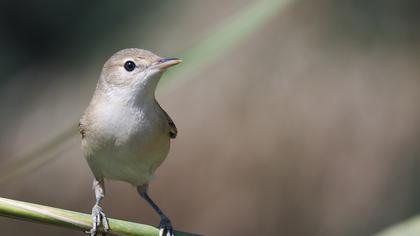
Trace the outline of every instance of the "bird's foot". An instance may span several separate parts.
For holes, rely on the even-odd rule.
[[[159,226],[160,229],[159,236],[174,236],[174,233],[173,228],[171,222],[168,217],[162,217]]]
[[[92,209],[92,227],[90,230],[86,231],[85,232],[85,233],[90,235],[91,236],[96,236],[98,228],[100,227],[101,223],[102,223],[105,233],[110,229],[108,220],[102,208],[97,204],[96,203]],[[104,235],[106,234],[101,234]]]

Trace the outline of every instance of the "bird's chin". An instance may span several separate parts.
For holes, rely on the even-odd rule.
[[[154,90],[156,87],[164,71],[163,71],[150,68],[146,71],[145,70],[146,73],[139,77],[134,85],[137,89],[143,90],[145,89],[150,90]]]
[[[162,70],[155,68],[149,68],[145,76],[144,80],[145,82],[158,81],[162,75],[165,71],[166,70]]]
[[[141,98],[145,96],[154,96],[154,93],[156,89],[158,83],[164,71],[154,68],[149,67],[149,68],[144,71],[144,72],[140,74],[131,86],[131,89],[134,95],[134,97]]]

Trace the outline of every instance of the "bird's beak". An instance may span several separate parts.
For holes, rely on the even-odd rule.
[[[183,61],[177,58],[161,58],[154,66],[154,67],[159,69],[160,70],[164,70],[168,68],[178,64],[182,62]]]

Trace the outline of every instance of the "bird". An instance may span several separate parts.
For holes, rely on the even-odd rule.
[[[126,182],[136,187],[138,193],[156,212],[160,217],[159,230],[160,236],[174,236],[174,231],[170,219],[149,196],[148,189],[149,183],[153,177],[156,170],[166,158],[169,152],[171,140],[177,136],[177,127],[166,111],[160,106],[155,97],[155,91],[162,74],[169,68],[182,62],[181,59],[160,57],[147,50],[135,48],[129,48],[118,51],[105,62],[94,93],[90,102],[79,122],[79,129],[81,136],[81,144],[84,157],[94,176],[93,185],[96,200],[92,210],[92,228],[85,233],[95,236],[102,224],[105,233],[110,230],[108,219],[100,203],[105,195],[105,179],[121,181]]]

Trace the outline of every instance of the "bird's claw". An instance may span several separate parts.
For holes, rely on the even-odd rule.
[[[174,233],[172,225],[170,221],[167,217],[163,218],[162,218],[159,225],[160,230],[159,232],[159,236],[175,236]]]
[[[110,229],[108,220],[103,210],[100,206],[96,204],[92,209],[92,227],[90,230],[86,231],[85,232],[85,233],[90,235],[91,236],[96,236],[98,228],[99,228],[102,223],[104,231],[105,233],[101,234],[104,235]]]

